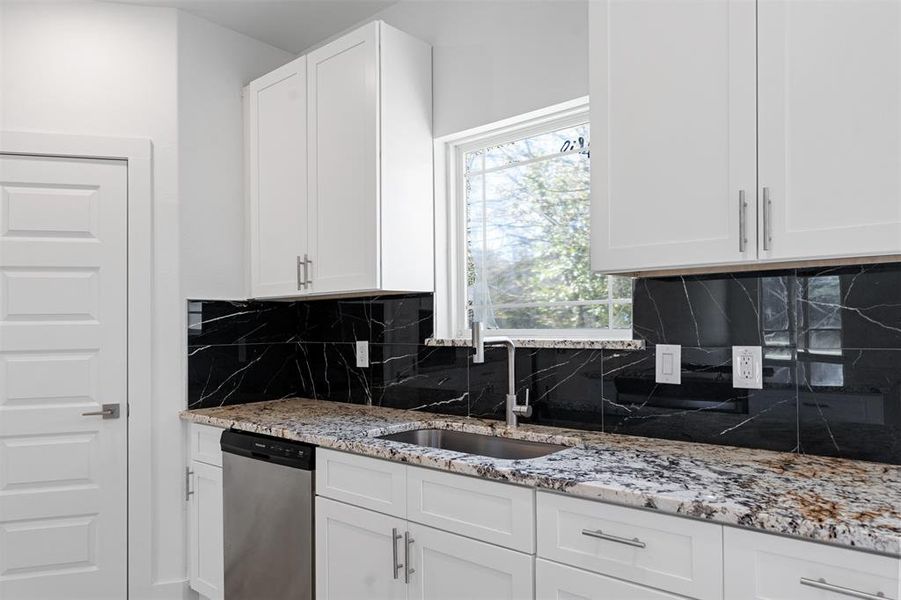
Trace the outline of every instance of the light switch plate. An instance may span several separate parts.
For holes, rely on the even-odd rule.
[[[369,367],[369,345],[368,341],[356,341],[356,366],[362,368]]]
[[[762,376],[762,350],[760,346],[733,346],[732,350],[733,388],[750,389],[762,389],[763,385]]]
[[[662,344],[656,346],[656,365],[655,369],[656,373],[655,381],[658,383],[677,384],[681,384],[681,345],[668,345]]]

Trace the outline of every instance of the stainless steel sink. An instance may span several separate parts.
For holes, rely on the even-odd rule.
[[[481,456],[515,460],[536,458],[566,449],[566,446],[560,445],[505,438],[495,436],[439,429],[419,429],[381,436],[377,439],[382,439],[428,447],[443,449]]]

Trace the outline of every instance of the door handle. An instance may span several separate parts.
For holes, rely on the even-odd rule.
[[[304,256],[304,283],[305,287],[312,286],[313,282],[311,272],[312,274],[312,268],[313,262],[306,253]]]
[[[191,496],[194,494],[194,490],[191,489],[191,479],[193,472],[189,467],[185,467],[185,501],[189,501]]]
[[[415,573],[415,569],[411,568],[409,556],[410,547],[415,541],[410,535],[408,531],[404,533],[404,559],[405,564],[404,575],[404,584],[409,584],[410,576]]]
[[[595,530],[583,529],[581,533],[586,536],[622,544],[642,549],[646,547],[646,543],[637,538],[626,538],[605,533],[600,530]]]
[[[118,419],[120,416],[120,404],[102,404],[102,410],[98,411],[93,411],[82,413],[82,416],[102,416],[103,419]]]
[[[771,217],[772,201],[770,195],[770,191],[768,187],[763,187],[762,193],[763,195],[763,250],[768,252],[771,248],[772,237],[771,230]]]
[[[869,593],[856,590],[828,583],[823,577],[816,580],[802,577],[799,584],[817,589],[864,600],[891,600],[883,592]]]
[[[746,215],[747,203],[744,190],[739,190],[739,253],[745,253],[747,246],[747,234]]]
[[[398,563],[398,557],[397,542],[403,537],[398,532],[397,528],[392,528],[392,540],[393,562],[393,579],[397,580],[399,576],[398,575],[399,570],[404,567],[404,563]]]
[[[304,289],[305,285],[306,275],[301,273],[306,270],[306,265],[305,258],[303,261],[300,256],[296,256],[296,269],[297,289],[300,290]]]

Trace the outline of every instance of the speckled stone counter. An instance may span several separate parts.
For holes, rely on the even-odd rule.
[[[291,399],[186,411],[180,417],[193,422],[260,433],[355,453],[566,493],[571,495],[648,509],[901,556],[901,467],[896,466],[801,455],[525,425],[511,432],[501,422],[304,399]],[[483,457],[377,439],[381,435],[419,428],[443,428],[562,444],[569,448],[541,458],[516,461]]]

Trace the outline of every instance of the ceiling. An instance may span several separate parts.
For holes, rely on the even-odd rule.
[[[371,17],[388,6],[395,4],[396,0],[113,0],[121,3],[178,8],[292,53],[297,54]]]

